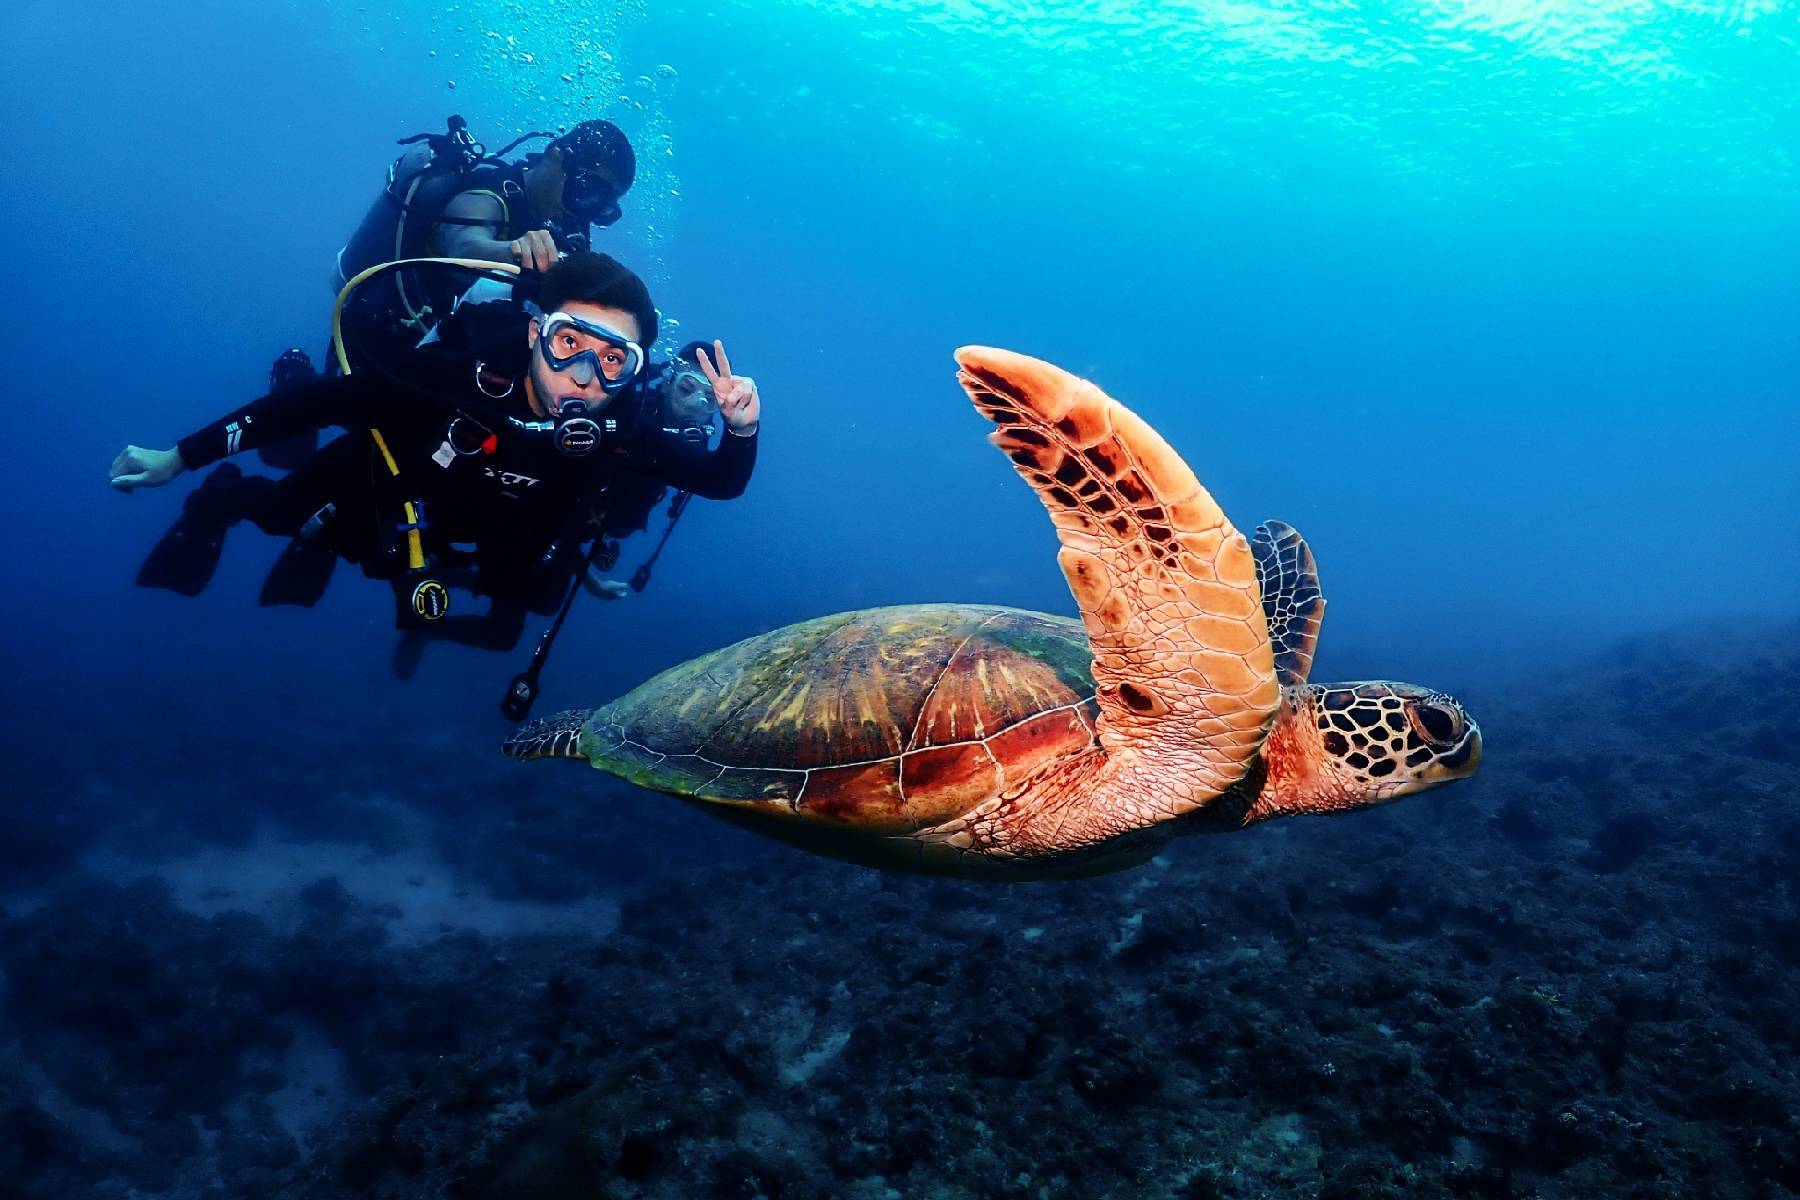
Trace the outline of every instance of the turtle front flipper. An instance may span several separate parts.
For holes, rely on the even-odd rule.
[[[1299,532],[1285,522],[1267,521],[1258,527],[1251,541],[1266,620],[1272,644],[1279,682],[1285,687],[1303,685],[1310,674],[1325,607],[1314,556]]]
[[[587,710],[569,710],[548,718],[522,724],[504,741],[502,749],[507,756],[522,759],[561,758],[587,761],[590,755],[580,745],[580,737],[592,713]]]
[[[1092,645],[1100,719],[1097,732],[1107,759],[1103,787],[1114,810],[1102,819],[1130,827],[1157,823],[1207,804],[1246,775],[1262,744],[1281,697],[1251,549],[1179,455],[1147,423],[1093,385],[1047,363],[1003,350],[967,346],[957,352],[959,380],[978,409],[999,427],[990,437],[1041,496],[1063,545],[1058,557]]]

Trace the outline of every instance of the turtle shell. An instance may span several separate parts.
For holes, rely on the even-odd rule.
[[[777,836],[767,820],[791,833],[862,834],[898,839],[957,817],[1051,762],[1093,745],[1096,711],[1088,641],[1078,621],[1010,608],[943,604],[862,610],[819,618],[760,635],[671,668],[590,716],[578,746],[594,765],[640,786],[717,805]]]

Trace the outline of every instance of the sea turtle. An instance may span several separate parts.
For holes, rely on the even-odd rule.
[[[1394,682],[1308,683],[1324,603],[1311,552],[1294,528],[1270,521],[1249,540],[1235,529],[1178,454],[1144,421],[1093,385],[1049,364],[1008,351],[968,346],[957,353],[960,384],[997,429],[990,436],[1044,501],[1063,547],[1058,557],[1082,620],[993,606],[938,604],[851,611],[774,630],[668,669],[611,704],[520,727],[505,746],[515,758],[576,758],[633,783],[701,804],[712,813],[816,852],[868,865],[971,877],[1038,878],[1095,874],[1141,863],[1178,833],[1235,830],[1274,816],[1359,809],[1473,774],[1481,755],[1480,731],[1454,698]]]

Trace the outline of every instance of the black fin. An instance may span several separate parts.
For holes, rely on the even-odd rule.
[[[580,736],[592,713],[587,710],[569,710],[546,719],[526,723],[518,727],[503,744],[503,751],[507,756],[522,759],[563,758],[587,761],[588,755],[579,746]]]
[[[431,638],[429,634],[420,629],[410,629],[402,632],[397,642],[390,661],[391,671],[396,678],[405,681],[411,680],[419,667],[424,651]]]
[[[311,607],[321,598],[331,579],[337,562],[337,554],[319,538],[295,537],[277,559],[264,581],[258,602],[263,606],[284,605]]]
[[[220,464],[185,501],[182,514],[148,554],[135,579],[139,586],[166,589],[188,597],[199,595],[211,580],[220,558],[226,534],[238,518],[226,494],[242,477],[242,471],[230,462]]]

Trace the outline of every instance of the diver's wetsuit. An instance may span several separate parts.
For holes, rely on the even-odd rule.
[[[336,426],[349,429],[280,481],[217,470],[189,498],[185,520],[215,527],[214,558],[225,527],[246,518],[271,535],[294,537],[330,504],[315,536],[337,556],[361,565],[366,575],[395,581],[398,593],[406,578],[402,502],[415,500],[423,507],[422,545],[435,570],[451,563],[474,568],[470,588],[494,600],[485,618],[451,617],[413,627],[403,602],[401,625],[469,644],[505,649],[516,643],[528,609],[542,610],[559,599],[579,561],[578,546],[593,536],[612,492],[635,493],[654,482],[715,500],[741,495],[753,470],[758,438],[728,434],[711,450],[664,431],[640,384],[619,393],[596,416],[606,429],[600,447],[584,458],[561,454],[548,434],[520,429],[504,418],[536,421],[524,397],[530,359],[523,311],[509,303],[465,305],[440,325],[440,342],[407,352],[391,372],[369,370],[317,381],[257,400],[179,441],[182,462],[193,469],[305,430]],[[371,431],[378,430],[397,468],[390,471]]]
[[[459,300],[481,276],[475,272],[436,267],[429,269],[398,269],[373,276],[347,295],[338,314],[343,342],[352,355],[352,368],[360,369],[370,362],[391,363],[418,345],[437,326],[437,314],[453,312]],[[407,238],[407,246],[395,247],[391,230],[382,257],[443,256],[449,252],[440,244],[444,207],[467,191],[491,196],[500,210],[491,224],[456,220],[457,227],[481,227],[497,240],[510,242],[527,232],[522,165],[486,166],[467,176],[455,176],[456,190],[421,203],[424,211],[412,210],[408,217],[425,231]],[[257,450],[265,465],[281,470],[293,470],[318,446],[318,431],[308,427],[277,441],[264,440]],[[342,250],[332,284],[334,293],[348,282]],[[327,350],[325,374],[339,374],[336,356]],[[390,220],[402,219],[396,211]]]

